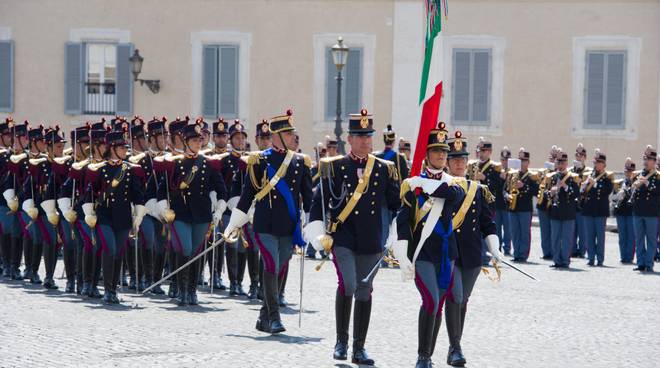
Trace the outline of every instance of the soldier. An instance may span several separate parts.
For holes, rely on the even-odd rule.
[[[624,163],[624,178],[620,179],[614,181],[615,194],[614,201],[614,214],[616,218],[617,224],[620,254],[620,260],[622,264],[632,264],[634,256],[634,244],[633,209],[633,204],[630,197],[632,189],[632,185],[635,178],[635,173],[636,165],[629,156]]]
[[[594,170],[582,181],[580,189],[584,230],[583,232],[587,246],[588,266],[593,266],[596,260],[598,266],[603,266],[605,245],[605,230],[607,217],[609,216],[609,196],[613,189],[614,174],[605,170],[606,166],[606,155],[596,148],[594,159]]]
[[[4,196],[0,196],[0,222],[2,234],[1,243],[3,264],[2,266],[3,272],[2,274],[4,278],[12,278],[12,246],[13,242],[16,237],[14,233],[15,225],[15,217],[7,205],[7,201]],[[5,178],[9,176],[8,169],[8,162],[12,152],[12,130],[14,122],[11,117],[7,117],[4,121],[0,122],[0,177]],[[0,182],[0,186],[6,184]]]
[[[107,160],[87,166],[85,181],[89,182],[82,207],[86,223],[91,229],[95,229],[100,248],[103,254],[102,260],[104,287],[104,296],[103,301],[108,304],[118,304],[119,300],[117,296],[116,288],[120,281],[120,273],[123,257],[129,237],[129,232],[133,231],[135,238],[146,213],[143,188],[144,184],[145,174],[141,167],[126,161],[129,147],[126,137],[129,128],[127,123],[123,123],[124,127],[122,131],[109,131],[106,135],[105,140]]]
[[[320,164],[320,160],[327,157],[327,148],[319,141],[314,149],[317,160],[314,164],[311,170],[312,180],[314,190],[315,192],[320,181],[321,174],[319,168]],[[306,257],[312,259],[316,259],[316,254],[317,252],[311,244],[312,243],[308,243],[306,250]],[[322,251],[318,253],[320,253],[322,258],[325,257],[324,252]]]
[[[548,179],[547,196],[550,203],[549,214],[551,226],[552,251],[554,264],[550,266],[557,269],[568,268],[570,263],[570,254],[572,241],[575,228],[577,205],[579,194],[579,174],[574,173],[567,170],[568,162],[568,155],[559,148],[556,160],[556,172],[545,175]]]
[[[587,250],[586,241],[586,235],[584,232],[585,227],[582,209],[581,202],[578,202],[575,225],[575,231],[571,251],[571,257],[584,258]],[[587,153],[582,143],[579,143],[576,149],[574,165],[570,168],[570,172],[574,173],[578,175],[579,182],[580,186],[584,180],[591,174],[592,168],[586,166]]]
[[[467,178],[470,180],[475,180],[488,187],[491,193],[495,193],[494,196],[503,195],[501,191],[498,194],[496,190],[499,182],[501,182],[500,175],[502,169],[502,165],[491,160],[492,150],[492,143],[480,136],[479,141],[476,147],[476,152],[478,159],[468,164],[467,173]],[[486,253],[487,244],[483,241],[482,248],[482,261],[484,266],[488,265],[490,261],[490,257]]]
[[[513,262],[526,262],[529,256],[531,237],[531,224],[533,208],[533,199],[538,193],[539,187],[538,183],[539,179],[538,174],[529,170],[530,157],[530,153],[523,148],[519,150],[518,157],[521,162],[521,170],[511,172],[507,185],[508,208],[510,217],[514,251],[513,256]]]
[[[643,169],[637,176],[632,185],[633,218],[635,234],[635,240],[637,263],[637,267],[633,270],[644,272],[653,272],[655,251],[657,246],[656,235],[657,237],[657,218],[659,213],[658,204],[660,193],[660,176],[656,170],[657,152],[651,145],[647,146],[643,156]]]
[[[291,256],[294,246],[305,246],[301,231],[301,210],[308,212],[311,204],[312,194],[310,168],[312,164],[301,155],[295,153],[290,149],[295,143],[295,129],[293,125],[292,111],[288,109],[287,114],[270,119],[269,126],[272,136],[273,147],[249,156],[247,172],[239,201],[233,210],[224,234],[226,238],[230,237],[249,221],[249,213],[254,200],[253,221],[256,242],[259,247],[264,266],[263,279],[263,302],[256,325],[257,330],[274,334],[285,331],[279,312],[279,292],[285,267]]]
[[[503,195],[495,195],[495,221],[497,229],[497,233],[501,244],[500,249],[503,250],[505,255],[510,256],[511,254],[511,231],[509,214],[508,209],[508,204],[505,200],[505,186],[509,173],[508,161],[511,157],[511,150],[505,145],[500,152],[500,162],[502,167],[502,171],[499,176],[499,180],[496,186],[496,193],[503,193]]]
[[[411,165],[411,157],[410,159],[411,151],[411,143],[404,139],[406,138],[401,137],[399,140],[399,152],[405,156],[409,169]]]
[[[170,188],[169,199],[160,194],[159,206],[162,218],[166,218],[168,210],[174,211],[174,220],[171,225],[173,247],[176,252],[176,269],[185,264],[202,249],[211,223],[218,223],[226,208],[227,191],[220,173],[220,161],[199,154],[202,142],[201,134],[202,124],[194,123],[185,126],[180,137],[185,148],[182,154],[164,156],[154,160],[154,167],[157,172],[164,171],[167,176],[167,186],[158,191],[165,193],[166,188]],[[201,261],[197,260],[176,274],[179,294],[178,303],[181,306],[198,304],[196,291],[200,274]]]
[[[335,307],[337,337],[333,357],[338,360],[346,360],[348,347],[348,330],[353,300],[355,296],[352,362],[356,364],[375,365],[364,348],[371,314],[372,302],[372,285],[376,272],[372,273],[368,280],[364,280],[381,258],[382,252],[381,228],[388,225],[383,223],[382,210],[394,211],[400,207],[399,188],[396,167],[389,161],[379,159],[370,154],[372,145],[373,119],[366,109],[362,109],[360,114],[350,114],[348,136],[351,151],[345,156],[329,157],[321,161],[322,185],[315,194],[310,216],[310,222],[306,229],[306,237],[317,250],[332,251],[334,264],[338,274],[338,286],[336,294]],[[328,236],[325,229],[322,207],[326,207],[329,218]],[[329,243],[334,243],[330,250]]]
[[[83,217],[81,201],[85,188],[82,171],[82,166],[89,162],[88,158],[90,142],[90,132],[91,124],[87,123],[83,126],[75,128],[70,134],[73,150],[72,157],[62,159],[58,166],[57,172],[59,176],[66,172],[66,176],[61,178],[62,182],[61,186],[57,187],[57,204],[64,221],[60,221],[66,247],[74,246],[75,259],[67,261],[67,251],[64,258],[67,280],[66,292],[71,292],[70,265],[71,261],[75,267],[72,271],[75,275],[76,293],[80,295],[84,287],[83,280],[84,271],[90,272],[86,292],[89,296],[91,281],[92,264],[87,264],[88,270],[85,269],[83,254],[85,247],[91,247],[90,233],[88,226],[86,234],[81,229],[87,225],[80,221]],[[88,263],[93,259],[91,250],[84,255],[89,255]]]
[[[416,368],[432,367],[431,359],[442,319],[442,304],[445,299],[445,294],[449,286],[454,261],[458,253],[455,236],[452,230],[452,214],[458,210],[465,193],[461,186],[455,184],[455,179],[444,172],[449,147],[446,141],[447,132],[443,124],[430,131],[426,153],[426,166],[424,172],[403,182],[401,190],[402,205],[397,217],[398,238],[392,248],[401,268],[405,280],[411,280],[414,272],[415,284],[422,298],[418,321],[418,356]],[[427,234],[425,228],[434,229]],[[437,206],[437,211],[430,212]],[[414,188],[420,188],[418,193]]]
[[[338,141],[335,139],[330,138],[330,136],[326,136],[326,143],[325,143],[327,150],[327,157],[334,157],[339,155],[338,148]]]
[[[466,193],[459,208],[453,214],[452,224],[456,237],[458,254],[452,276],[452,283],[446,303],[445,313],[447,330],[450,344],[447,357],[447,364],[454,366],[465,366],[466,360],[462,352],[461,342],[464,328],[468,302],[482,265],[482,244],[485,243],[494,260],[495,265],[504,258],[499,251],[499,241],[497,237],[493,213],[493,204],[495,200],[487,186],[474,181],[462,180],[457,182]],[[453,138],[448,141],[450,149],[448,156],[449,175],[462,178],[466,176],[467,159],[468,155],[467,144],[460,131],[456,131]]]
[[[536,205],[539,222],[542,255],[540,259],[549,260],[553,260],[550,220],[549,214],[550,204],[550,198],[547,197],[549,185],[549,181],[551,177],[551,173],[555,171],[555,165],[558,146],[552,145],[548,158],[544,165],[545,167],[538,173],[541,179],[540,182]]]

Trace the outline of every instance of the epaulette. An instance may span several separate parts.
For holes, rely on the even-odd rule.
[[[87,159],[81,161],[73,163],[71,168],[78,171],[83,169],[89,162],[89,160]]]
[[[9,152],[10,152],[10,150],[6,148],[2,148],[1,150],[0,148],[0,155],[5,154]]]
[[[576,173],[570,173],[570,179],[572,179],[575,183],[580,184],[581,182],[580,174]]]
[[[69,156],[73,154],[73,149],[74,148],[70,147],[63,150],[63,155],[67,156],[68,154]]]
[[[205,155],[208,159],[215,160],[221,160],[230,155],[230,152],[223,152],[225,153],[221,153],[210,155]],[[242,159],[242,156],[241,157]]]
[[[400,199],[403,199],[408,192],[412,190],[411,189],[408,178],[407,180],[406,178],[405,180],[403,180],[400,186]]]
[[[482,194],[487,202],[487,203],[491,204],[495,202],[495,198],[486,185],[480,185],[482,192]]]
[[[156,156],[152,159],[156,162],[157,162],[161,163],[164,162],[167,156],[171,155],[171,153],[169,152],[164,152],[164,154]]]
[[[72,157],[68,155],[64,155],[66,156],[58,157],[54,158],[53,161],[61,165],[66,164],[70,159],[71,161]]]
[[[501,163],[497,162],[495,162],[491,165],[495,171],[499,173],[502,171],[502,167]]]
[[[10,157],[11,162],[15,164],[19,163],[22,160],[26,158],[27,158],[27,153],[24,152],[24,153],[12,155]]]
[[[199,151],[199,154],[205,155],[205,156],[209,153],[213,151],[213,149],[209,147],[209,148],[204,149]]]
[[[545,176],[546,179],[548,179],[552,178],[555,174],[555,172],[549,172],[551,173],[546,173]]]
[[[332,164],[335,161],[342,159],[345,156],[338,155],[336,156],[323,158],[320,160],[319,167],[319,171],[321,174],[323,178],[333,177],[334,175],[334,170]]]
[[[536,182],[537,182],[541,179],[541,175],[537,172],[535,171],[531,171],[530,169],[530,173],[529,175],[530,179]]]
[[[610,171],[606,171],[606,175],[605,175],[609,180],[613,182],[615,180],[615,176],[614,172]]]
[[[383,159],[376,157],[376,160],[380,163],[385,164],[388,170],[388,177],[394,180],[398,180],[398,171],[394,163],[394,162]]]
[[[462,185],[467,184],[468,180],[466,178],[462,177],[453,177],[452,182],[451,180],[451,185]]]
[[[163,158],[167,161],[172,162],[176,160],[185,158],[185,156],[184,154],[172,155],[171,154],[164,157],[166,158]]]
[[[134,168],[138,169],[136,168],[142,169],[142,166],[141,165],[130,162],[127,162],[129,168]]]
[[[303,158],[305,166],[306,166],[311,169],[313,165],[311,157],[308,155],[300,153],[300,154]]]
[[[87,166],[89,170],[93,171],[97,171],[101,168],[107,164],[106,160],[101,162],[93,164],[90,164]]]
[[[144,153],[143,151],[142,153],[135,155],[130,156],[128,159],[129,162],[135,164],[139,163],[146,155],[145,151]]]
[[[250,154],[247,159],[247,163],[250,167],[259,163],[262,157],[262,152],[256,152]]]
[[[39,165],[44,162],[48,160],[48,158],[46,157],[41,157],[37,158],[31,159],[29,161],[29,164],[35,166]]]

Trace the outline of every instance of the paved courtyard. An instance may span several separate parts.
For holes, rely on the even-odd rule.
[[[0,367],[130,366],[215,367],[350,367],[331,359],[334,342],[334,293],[336,285],[335,271],[329,262],[319,273],[313,270],[318,261],[306,261],[302,327],[298,328],[299,262],[297,258],[292,261],[286,296],[291,303],[282,316],[288,332],[276,337],[257,332],[254,327],[260,304],[228,297],[225,292],[211,296],[205,288],[200,295],[201,306],[186,309],[177,307],[166,298],[136,296],[122,292],[123,306],[108,307],[97,301],[84,300],[74,295],[52,292],[24,283],[2,280],[0,286]],[[660,367],[660,274],[644,275],[632,271],[633,266],[619,264],[617,234],[607,233],[606,268],[588,268],[583,260],[574,260],[571,270],[559,271],[548,268],[550,262],[539,260],[539,230],[533,227],[533,248],[529,263],[521,266],[541,280],[536,283],[509,269],[504,269],[502,280],[497,284],[481,276],[470,302],[463,347],[470,367]],[[416,359],[416,320],[420,299],[412,283],[401,283],[398,269],[380,270],[375,283],[374,308],[366,347],[379,367],[413,367]],[[444,367],[447,341],[443,325],[434,359],[437,367]],[[61,275],[61,261],[55,275]],[[65,280],[56,280],[62,289]]]

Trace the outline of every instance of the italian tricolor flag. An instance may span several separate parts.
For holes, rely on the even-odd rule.
[[[441,30],[441,17],[444,9],[446,16],[447,8],[446,0],[425,0],[426,22],[425,54],[421,80],[419,104],[421,108],[421,117],[420,126],[415,147],[411,171],[411,176],[418,176],[425,156],[428,136],[430,132],[437,124],[442,92],[440,41],[439,35]]]

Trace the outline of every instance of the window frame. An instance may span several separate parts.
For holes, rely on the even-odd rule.
[[[350,48],[349,53],[352,51],[359,50],[360,54],[359,74],[360,78],[358,89],[358,94],[359,98],[358,105],[358,111],[347,111],[346,103],[347,73],[347,65],[344,66],[342,70],[342,99],[341,103],[342,109],[342,120],[346,122],[350,114],[357,113],[363,104],[363,99],[364,79],[363,75],[364,71],[364,47],[359,46]],[[328,93],[331,87],[327,84],[328,80],[326,78],[324,85],[325,92],[324,105],[324,121],[335,121],[336,117],[336,106],[328,106]],[[330,60],[327,59],[327,53],[331,52],[332,46],[328,46],[326,49],[326,56],[325,69],[327,73],[329,68],[333,68],[335,77],[333,79],[336,85],[336,67],[332,61],[332,55],[330,55]],[[348,61],[350,62],[352,56],[348,55]]]
[[[455,97],[452,101],[451,110],[451,124],[459,126],[478,126],[487,127],[491,125],[492,84],[493,74],[493,68],[492,61],[493,49],[488,47],[477,47],[473,48],[459,47],[452,48],[452,82],[451,86],[452,96],[456,96],[455,90],[456,88],[456,58],[458,52],[468,52],[470,56],[470,63],[468,71],[469,75],[468,81],[469,85],[468,108],[468,120],[463,120],[457,121],[455,107],[456,101]],[[475,62],[474,57],[477,52],[487,52],[488,56],[488,76],[487,89],[486,120],[474,120],[474,111],[474,66]]]

